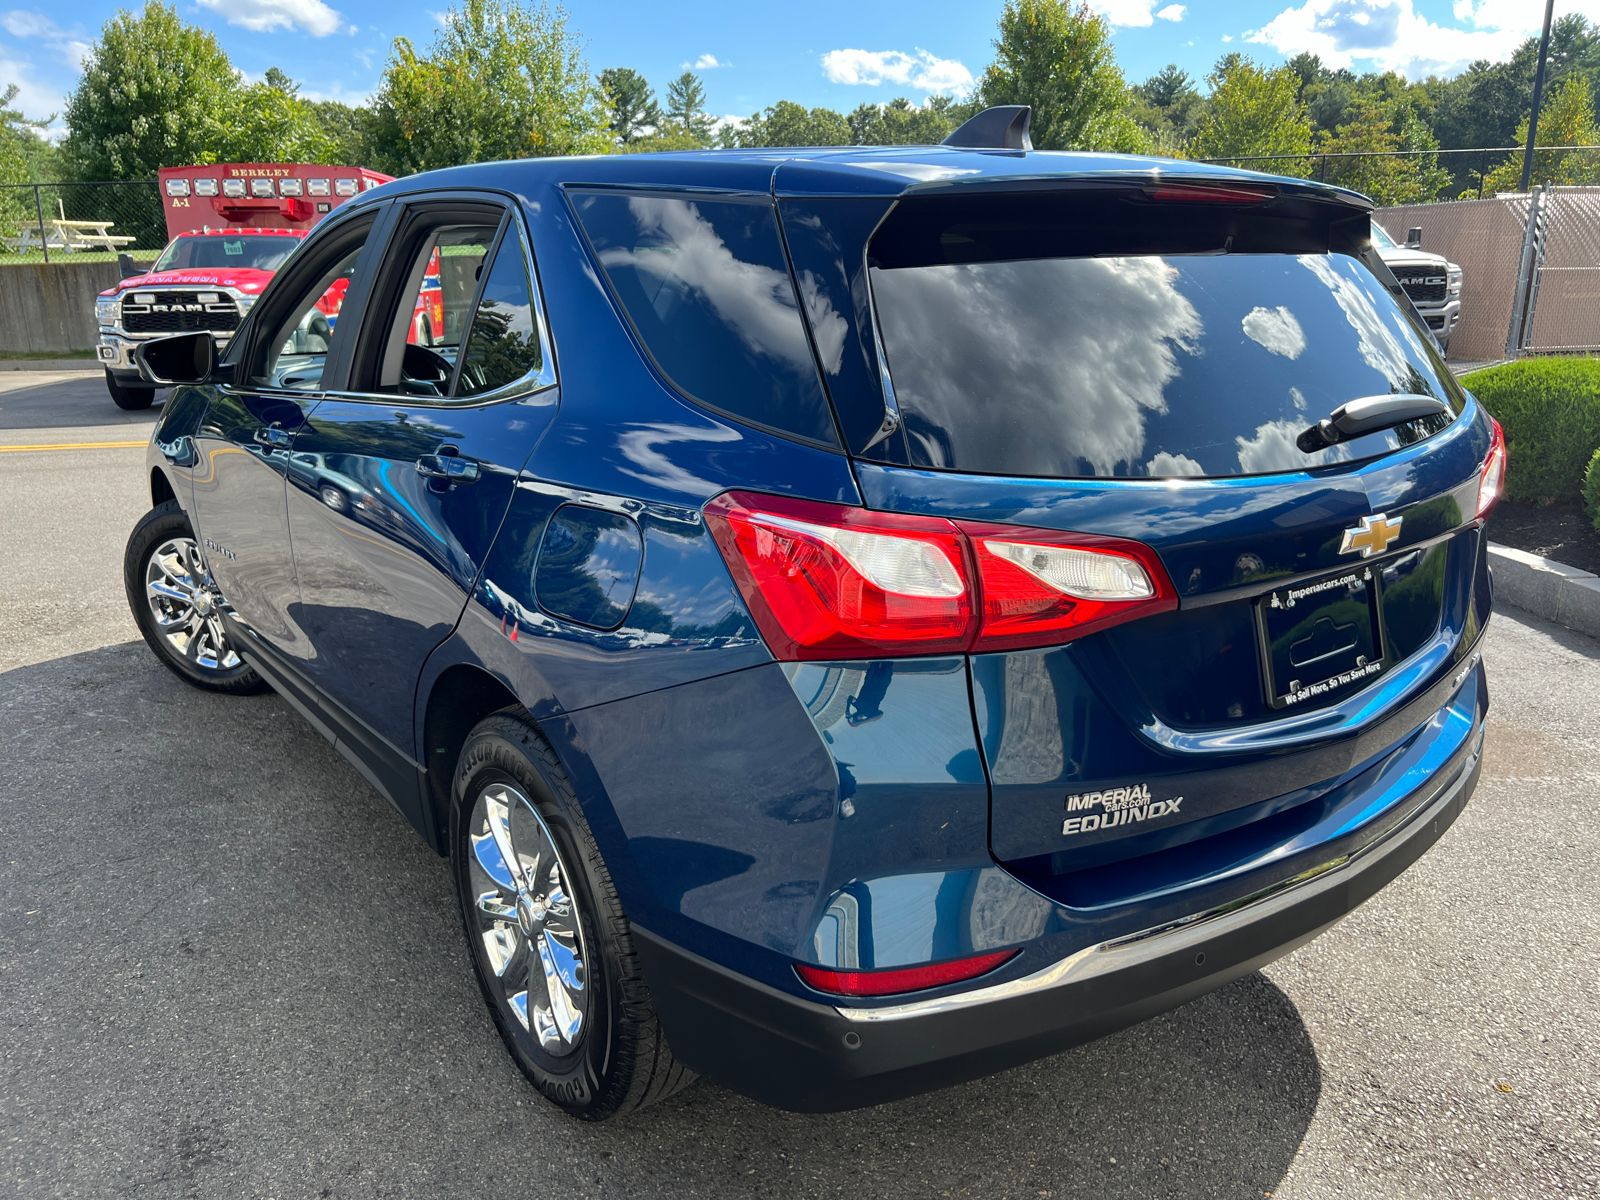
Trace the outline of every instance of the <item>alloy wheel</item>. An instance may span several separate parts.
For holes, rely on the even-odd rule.
[[[546,823],[525,795],[510,785],[496,782],[483,787],[473,804],[467,833],[472,853],[468,867],[485,963],[495,982],[490,986],[520,1029],[530,1035],[547,1054],[560,1057],[574,1051],[584,1032],[590,1010],[588,959],[579,907],[569,884],[570,876]]]
[[[146,562],[145,587],[148,605],[160,634],[178,657],[205,671],[230,671],[242,666],[242,660],[230,644],[220,615],[224,603],[194,539],[180,536],[159,543]]]

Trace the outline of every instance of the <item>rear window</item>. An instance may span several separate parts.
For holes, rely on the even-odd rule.
[[[832,421],[785,258],[771,202],[766,197],[702,199],[655,194],[576,191],[572,198],[584,229],[620,302],[656,365],[678,390],[700,403],[734,417],[817,442],[837,445]]]
[[[881,334],[914,463],[935,468],[1044,477],[1233,476],[1299,469],[1376,456],[1439,431],[1450,418],[1431,418],[1306,455],[1295,446],[1297,434],[1347,401],[1378,394],[1418,393],[1443,399],[1459,412],[1462,393],[1421,333],[1366,265],[1350,254],[1330,252],[1326,229],[1299,252],[1236,252],[1234,226],[1219,225],[1213,247],[1199,233],[1173,253],[1110,253],[1139,239],[1093,245],[1087,254],[1042,255],[1056,240],[1021,225],[975,237],[957,225],[875,245],[869,274]]]

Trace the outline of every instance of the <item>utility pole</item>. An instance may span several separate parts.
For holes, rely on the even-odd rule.
[[[1542,101],[1542,93],[1546,72],[1554,0],[1547,0],[1546,9],[1539,49],[1538,60],[1532,98],[1532,106],[1520,188],[1520,192],[1527,193],[1530,187],[1532,166],[1538,120]]]

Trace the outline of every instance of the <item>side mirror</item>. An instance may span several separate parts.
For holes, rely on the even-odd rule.
[[[143,342],[136,348],[135,359],[142,378],[148,382],[162,386],[204,383],[210,381],[216,369],[216,343],[210,332],[194,332]]]
[[[1406,240],[1404,244],[1406,248],[1419,249],[1421,245],[1422,231],[1422,227],[1412,227],[1408,229]]]

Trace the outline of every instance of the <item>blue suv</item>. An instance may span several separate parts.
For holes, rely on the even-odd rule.
[[[1306,943],[1395,877],[1444,833],[1476,786],[1488,696],[1478,648],[1492,604],[1483,526],[1505,472],[1501,431],[1448,372],[1428,331],[1373,248],[1370,202],[1338,188],[1191,163],[1029,149],[1025,113],[990,110],[943,146],[719,152],[533,160],[469,166],[398,180],[339,207],[287,261],[221,355],[203,332],[150,343],[139,352],[147,381],[173,385],[148,456],[153,503],[127,547],[126,592],[148,643],[169,669],[203,689],[279,693],[451,862],[467,939],[490,1012],[521,1070],[554,1103],[592,1120],[657,1100],[703,1073],[766,1103],[815,1112],[878,1103],[1035,1059],[1182,1004]],[[442,290],[443,325],[420,338],[411,318],[424,285]]]

